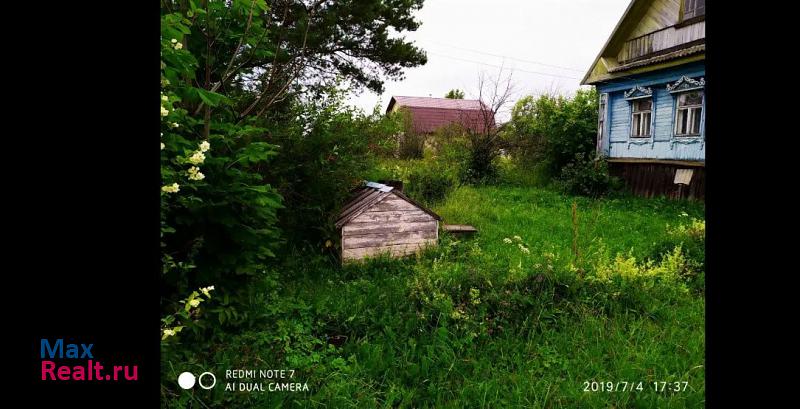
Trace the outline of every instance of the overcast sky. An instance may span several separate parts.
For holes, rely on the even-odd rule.
[[[422,25],[416,32],[406,33],[406,38],[413,41],[428,53],[427,65],[406,70],[405,79],[398,82],[386,81],[384,94],[380,96],[368,91],[350,98],[350,103],[369,112],[379,101],[384,110],[392,95],[441,97],[453,87],[466,91],[466,98],[477,97],[477,78],[480,72],[496,76],[501,65],[513,71],[513,81],[517,90],[516,99],[525,95],[551,91],[569,95],[579,88],[579,83],[625,10],[630,0],[427,0],[416,16]]]

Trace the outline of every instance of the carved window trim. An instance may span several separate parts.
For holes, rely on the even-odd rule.
[[[668,92],[673,94],[677,93],[704,89],[705,85],[704,76],[698,79],[694,79],[684,75],[676,81],[670,84],[667,84],[666,88]]]

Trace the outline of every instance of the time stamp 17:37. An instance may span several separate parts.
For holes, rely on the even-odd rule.
[[[656,381],[648,382],[640,381],[636,382],[620,381],[583,381],[583,392],[642,392],[646,391],[665,392],[683,392],[687,390],[688,386],[688,381]]]

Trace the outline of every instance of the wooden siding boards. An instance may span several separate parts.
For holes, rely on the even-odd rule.
[[[636,195],[646,197],[657,197],[662,196],[674,199],[704,200],[705,187],[705,168],[701,166],[690,167],[694,172],[689,186],[678,185],[673,182],[677,169],[684,169],[688,167],[680,164],[658,163],[611,162],[609,168],[611,174],[624,180],[628,189]]]
[[[691,43],[697,42],[705,38],[705,21],[700,21],[683,27],[669,27],[634,38],[627,41],[617,56],[617,60],[621,64],[656,53],[682,46]]]
[[[705,186],[705,98],[703,104],[699,135],[678,137],[673,134],[676,112],[676,95],[669,92],[666,86],[677,81],[684,76],[695,79],[705,77],[705,22],[703,16],[680,22],[681,0],[633,0],[581,83],[595,85],[598,93],[607,95],[604,139],[599,153],[608,157],[611,173],[623,179],[633,193],[644,197],[664,196],[675,198],[703,199]],[[651,88],[653,101],[651,135],[644,138],[631,138],[631,102],[625,99],[624,93],[636,87]],[[679,169],[693,169],[693,176],[688,186],[674,184],[675,176]]]
[[[438,230],[440,217],[428,209],[404,195],[401,191],[392,189],[387,192],[388,187],[377,183],[370,186],[365,186],[353,193],[353,199],[346,204],[336,224],[341,230],[341,254],[343,262],[386,253],[392,256],[402,256],[414,253],[429,245],[435,245],[438,241]]]
[[[652,0],[642,16],[638,18],[638,21],[632,31],[628,34],[628,38],[639,37],[648,33],[674,25],[680,19],[680,12],[681,0]]]
[[[603,154],[610,158],[636,158],[699,161],[705,161],[705,141],[704,126],[701,126],[701,135],[697,137],[674,137],[675,97],[666,90],[667,84],[673,83],[685,75],[691,78],[705,77],[704,64],[701,62],[618,80],[597,84],[598,92],[608,94],[608,144],[604,146]],[[624,92],[637,86],[651,88],[653,92],[653,119],[652,136],[648,138],[630,138],[631,105],[624,97]]]
[[[343,260],[353,260],[362,259],[366,257],[374,257],[383,254],[389,254],[390,256],[397,257],[413,254],[418,252],[427,246],[435,245],[437,240],[432,239],[418,244],[405,244],[377,247],[373,247],[350,249],[344,249],[342,253]]]
[[[581,82],[582,85],[593,84],[615,78],[622,78],[634,74],[648,72],[703,59],[705,52],[686,54],[669,52],[682,50],[705,42],[705,22],[703,16],[685,21],[681,21],[681,0],[632,0]],[[632,65],[628,67],[626,63],[643,59],[664,53],[663,58],[655,59],[645,64]]]

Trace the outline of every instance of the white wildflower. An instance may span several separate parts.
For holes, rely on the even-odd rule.
[[[164,142],[160,143],[160,148],[162,151],[165,147],[165,144],[163,143]]]
[[[508,238],[504,238],[503,241],[503,242],[507,244],[511,244],[512,242],[512,240]]]
[[[205,159],[205,155],[200,151],[196,151],[191,157],[189,157],[188,161],[194,165],[202,164],[203,163]]]
[[[195,299],[197,298],[190,300],[189,303],[191,307],[198,307],[201,301],[200,299]]]
[[[207,287],[201,288],[200,290],[206,297],[210,297],[210,291],[212,291],[214,290],[214,286],[209,286]]]
[[[174,38],[169,41],[173,44],[176,44],[177,43],[177,39]]]
[[[178,50],[182,49],[183,45],[182,43],[178,43],[174,44],[174,49],[177,50]]]
[[[520,236],[516,235],[512,237],[514,238],[514,239],[518,241],[522,241],[522,238]]]
[[[168,115],[169,114],[169,110],[166,108],[162,106],[161,107],[161,116],[164,117]]]
[[[178,123],[174,122],[170,122],[169,124],[168,122],[169,127],[174,128],[178,128],[180,125]]]
[[[210,144],[208,141],[204,141],[199,144],[199,148],[201,152],[205,152],[209,150],[210,148]]]
[[[167,102],[169,98],[167,97],[169,96],[163,95],[162,94],[161,99],[162,101]]]
[[[204,175],[197,166],[192,166],[189,170],[188,168],[189,178],[190,180],[194,180],[198,181],[204,179]]]
[[[171,185],[166,185],[161,188],[162,191],[166,193],[175,193],[179,192],[179,185],[178,183],[174,183]]]
[[[524,246],[520,243],[518,243],[518,246],[522,252],[526,254],[530,254],[530,253],[529,249]]]
[[[173,336],[177,333],[172,329],[164,329],[163,332],[163,334],[165,338],[171,336]]]

